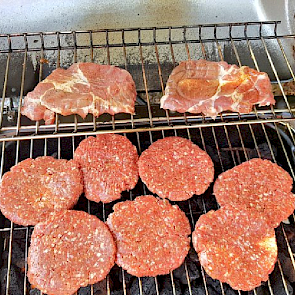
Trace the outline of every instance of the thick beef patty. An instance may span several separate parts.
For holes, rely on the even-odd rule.
[[[85,286],[89,284],[93,284],[105,278],[114,264],[116,248],[112,235],[106,225],[96,217],[80,211],[67,210],[51,214],[50,218],[44,222],[36,225],[32,235],[28,256],[28,276],[30,283],[43,292],[47,294],[62,295],[71,295],[78,290],[80,286]]]
[[[259,215],[261,214],[265,216],[273,227],[277,227],[279,223],[291,215],[295,208],[295,195],[291,193],[292,185],[293,181],[289,173],[276,164],[268,160],[263,160],[257,158],[243,163],[219,175],[214,185],[214,193],[218,202],[222,206],[230,206],[242,209],[247,208],[256,211]]]
[[[204,151],[187,139],[179,137],[166,137],[155,142],[146,150],[142,154],[139,159],[139,173],[142,180],[147,186],[150,191],[163,198],[167,198],[173,201],[180,201],[189,199],[195,194],[199,195],[205,192],[214,178],[214,168],[213,163],[209,155]]]
[[[0,191],[0,209],[4,216],[16,223],[22,225],[34,225],[46,219],[50,212],[59,210],[70,209],[77,203],[80,195],[83,191],[82,175],[77,163],[72,160],[57,159],[47,156],[34,159],[29,158],[12,167],[9,172],[5,173],[2,179]]]
[[[216,211],[210,211],[206,214],[202,215],[197,222],[192,237],[194,247],[198,254],[200,262],[208,274],[214,279],[230,284],[232,288],[247,291],[252,289],[260,285],[262,281],[266,281],[274,268],[275,263],[277,259],[277,247],[274,229],[267,224],[262,216],[257,215],[255,212],[246,209],[242,211],[238,209],[230,208],[222,208]]]
[[[122,191],[133,189],[138,181],[138,165],[137,167],[138,156],[136,148],[126,137],[114,134],[100,134],[95,137],[89,137],[80,143],[74,154],[74,158],[81,166],[83,174],[85,196],[90,200],[97,202],[101,201],[105,203],[108,203],[120,198]]]
[[[190,248],[190,239],[188,236],[191,232],[190,224],[184,213],[179,208],[176,204],[172,206],[167,200],[158,199],[152,196],[141,196],[132,201],[128,201],[117,203],[114,207],[114,213],[110,214],[107,220],[107,223],[114,236],[117,243],[117,252],[116,263],[129,273],[138,277],[147,276],[153,276],[167,274],[171,271],[179,267],[183,262]]]

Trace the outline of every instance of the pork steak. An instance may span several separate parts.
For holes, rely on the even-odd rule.
[[[214,118],[220,113],[224,111],[231,111],[241,113],[250,113],[254,105],[265,106],[275,104],[270,80],[267,74],[250,68],[247,66],[239,67],[235,65],[230,65],[224,61],[218,62],[208,61],[202,60],[190,60],[181,62],[172,72],[167,82],[165,90],[165,94],[161,99],[161,108],[179,112],[202,113],[206,116]]]
[[[22,115],[26,116],[32,120],[39,120],[44,119],[46,124],[53,124],[55,120],[55,113],[65,115],[78,114],[84,119],[89,112],[97,117],[104,113],[108,113],[112,115],[119,113],[128,113],[133,114],[136,97],[136,91],[135,84],[129,72],[114,66],[89,63],[75,63],[66,70],[61,68],[55,70],[44,80],[39,83],[32,92],[28,93],[24,100],[24,104],[21,110]]]

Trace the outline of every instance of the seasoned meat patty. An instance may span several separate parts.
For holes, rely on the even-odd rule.
[[[89,112],[96,117],[104,113],[108,113],[112,115],[119,113],[128,113],[133,114],[136,97],[136,92],[135,83],[130,75],[127,71],[114,66],[91,63],[75,63],[66,70],[61,68],[55,70],[44,80],[39,83],[32,92],[29,92],[25,98],[21,113],[33,120],[39,120],[44,119],[46,124],[53,124],[55,120],[55,112],[63,115],[78,114],[84,119]]]
[[[206,116],[210,116],[214,118],[220,113],[224,111],[230,111],[242,113],[250,113],[254,105],[264,106],[274,104],[275,102],[269,77],[266,73],[259,72],[246,66],[240,68],[235,65],[230,65],[224,61],[216,62],[201,59],[195,60],[182,61],[172,72],[167,82],[165,90],[165,94],[161,99],[161,108],[179,112],[202,113]]]
[[[29,158],[12,167],[9,172],[5,173],[2,179],[0,190],[0,209],[4,216],[16,223],[22,225],[34,225],[46,219],[50,212],[59,210],[70,209],[76,204],[83,189],[82,174],[77,163],[72,160],[57,159],[47,156],[34,159]]]
[[[258,215],[253,211],[246,209],[242,211],[238,209],[225,207],[215,211],[210,211],[200,217],[196,224],[192,237],[193,245],[198,254],[200,262],[208,274],[214,279],[230,284],[232,288],[247,291],[252,289],[260,285],[262,281],[266,281],[274,268],[275,263],[277,259],[277,247],[274,229],[266,223],[264,217]]]
[[[276,164],[268,160],[256,159],[257,158],[245,162],[219,175],[214,185],[214,193],[218,202],[222,206],[230,206],[242,209],[247,208],[256,211],[258,215],[262,214],[267,218],[269,223],[274,227],[278,226],[280,222],[289,217],[293,212],[295,208],[295,195],[291,193],[292,185],[293,181],[289,173]]]
[[[90,200],[97,202],[101,201],[105,203],[111,202],[121,197],[121,192],[127,190],[134,188],[138,180],[138,165],[137,167],[138,156],[136,148],[126,137],[114,134],[100,134],[95,137],[89,137],[80,143],[74,154],[74,158],[81,166],[83,174],[85,196]]]
[[[28,254],[28,278],[31,284],[46,294],[63,295],[71,295],[79,289],[79,287],[95,283],[104,279],[114,265],[116,249],[112,235],[106,225],[96,217],[80,211],[67,210],[51,214],[49,219],[35,226],[31,239],[31,243]]]
[[[187,139],[179,137],[166,137],[155,142],[146,150],[142,154],[139,159],[139,173],[142,180],[147,186],[149,190],[163,198],[167,198],[173,201],[180,201],[189,199],[195,194],[199,195],[205,192],[214,178],[214,168],[213,163],[209,155],[204,151]]]
[[[138,277],[145,276],[153,276],[167,274],[171,271],[179,267],[183,262],[190,248],[190,239],[188,236],[191,232],[190,225],[188,220],[183,212],[175,205],[172,206],[167,200],[158,199],[152,196],[141,196],[132,201],[128,201],[117,203],[114,207],[114,213],[110,214],[107,220],[107,223],[117,242],[117,252],[116,263],[129,273]]]

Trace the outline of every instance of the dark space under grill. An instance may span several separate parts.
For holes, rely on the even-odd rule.
[[[49,33],[10,35],[0,35],[0,68],[4,69],[0,76],[0,86],[2,93],[0,124],[1,160],[0,176],[17,163],[27,158],[48,155],[58,158],[71,159],[79,142],[88,136],[103,132],[114,132],[127,136],[137,148],[139,153],[146,149],[151,143],[161,138],[175,135],[188,138],[208,152],[215,165],[215,178],[222,172],[254,157],[260,157],[272,160],[287,170],[294,179],[295,150],[294,121],[292,97],[285,94],[281,81],[294,76],[292,60],[284,50],[294,40],[294,36],[276,36],[276,29],[278,22],[230,24],[171,28],[156,28],[87,32]],[[248,65],[267,72],[283,91],[275,107],[255,108],[250,115],[240,115],[232,113],[224,114],[215,120],[198,115],[172,113],[160,110],[157,99],[163,93],[165,83],[173,67],[182,59],[203,57],[212,60],[224,60],[241,65]],[[57,116],[56,125],[45,126],[43,122],[32,122],[21,116],[18,111],[24,96],[30,90],[56,67],[66,67],[76,61],[92,61],[120,66],[130,71],[137,85],[138,96],[135,116],[121,114],[113,116],[103,115],[96,119],[89,115],[84,121],[77,116]],[[247,294],[246,292],[234,291],[227,285],[211,279],[200,266],[197,255],[192,248],[184,264],[169,275],[152,278],[140,278],[132,277],[116,265],[105,280],[92,286],[81,288],[77,294],[84,295],[113,294],[184,295],[209,294]],[[42,293],[30,285],[26,277],[27,269],[27,254],[33,227],[23,227],[15,225],[1,215],[0,241],[1,267],[0,274],[1,294],[23,294],[38,295]],[[249,293],[258,295],[267,294],[292,294],[295,287],[295,238],[294,215],[282,224],[276,230],[279,249],[279,259],[269,281]],[[200,215],[218,207],[211,186],[204,195],[194,197],[187,201],[177,203],[186,214],[193,228]],[[114,203],[106,204],[91,202],[82,196],[74,209],[87,211],[104,221],[112,210]],[[151,194],[141,180],[132,191],[123,193],[120,201],[134,198],[144,194]],[[283,63],[277,66],[272,50],[277,48]],[[210,30],[212,38],[202,39],[203,30]],[[266,27],[272,29],[270,34],[262,35]],[[23,46],[18,42],[16,46],[13,38],[23,41]],[[128,34],[133,34],[133,41],[129,41]],[[78,43],[81,34],[84,43]],[[96,33],[100,38],[100,42],[95,39]],[[88,43],[83,38],[89,36]]]

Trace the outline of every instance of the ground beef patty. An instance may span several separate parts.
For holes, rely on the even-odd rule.
[[[114,264],[116,248],[112,235],[106,225],[96,217],[80,211],[67,210],[61,212],[53,213],[49,219],[42,223],[36,225],[31,238],[31,243],[28,255],[28,276],[30,283],[43,292],[47,294],[62,295],[70,295],[77,291],[80,286],[85,286],[89,284],[93,284],[105,278]]]
[[[101,201],[104,203],[108,203],[120,198],[122,191],[133,189],[138,181],[138,168],[137,164],[138,158],[138,154],[135,146],[124,136],[113,134],[100,134],[95,137],[89,137],[80,143],[74,154],[74,159],[80,163],[83,174],[85,196],[90,200],[97,202]]]
[[[146,150],[142,154],[139,159],[139,173],[142,180],[147,186],[150,191],[163,198],[167,198],[173,201],[180,201],[189,199],[195,194],[199,195],[205,192],[214,178],[214,168],[212,160],[207,153],[187,139],[179,137],[166,137],[155,142]]]
[[[7,218],[16,223],[22,225],[34,225],[44,220],[51,211],[70,209],[77,203],[80,195],[83,191],[82,175],[78,165],[75,161],[71,160],[57,159],[47,156],[34,159],[29,158],[12,167],[9,172],[5,173],[2,179],[0,191],[0,207],[1,211]]]
[[[274,268],[275,263],[277,259],[277,247],[274,229],[265,223],[264,218],[249,210],[240,211],[239,209],[227,208],[224,207],[216,211],[211,211],[201,216],[197,222],[192,237],[194,247],[198,254],[200,262],[208,274],[214,279],[230,284],[232,288],[247,291],[252,289],[260,285],[262,281],[266,281]]]
[[[242,209],[247,208],[251,209],[265,216],[273,227],[277,227],[281,221],[287,218],[294,211],[295,205],[295,196],[291,192],[293,182],[291,176],[282,168],[268,160],[263,160],[257,158],[243,163],[219,175],[219,176],[214,185],[214,193],[218,202],[222,206],[230,206]]]
[[[184,213],[179,208],[176,204],[172,206],[167,200],[158,199],[152,196],[141,196],[132,201],[128,201],[117,203],[114,207],[114,213],[110,214],[107,220],[107,223],[114,236],[117,243],[117,254],[116,263],[129,273],[138,277],[147,276],[153,276],[167,274],[171,271],[179,267],[183,262],[190,248],[190,239],[188,236],[191,232],[190,224]]]

